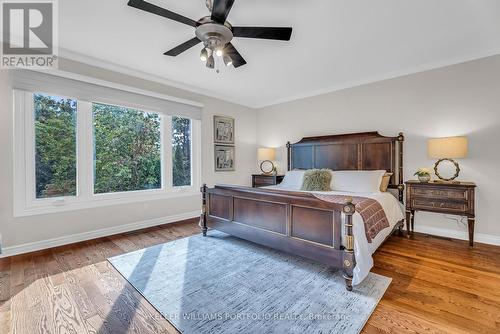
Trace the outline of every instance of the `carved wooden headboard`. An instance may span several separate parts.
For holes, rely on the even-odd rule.
[[[404,190],[403,177],[403,147],[404,137],[402,132],[396,137],[386,137],[381,135],[377,132],[358,133],[313,137],[307,137],[294,144],[287,143],[288,156],[287,163],[288,170],[300,169],[327,168],[334,170],[386,170],[395,174],[391,178],[389,188],[398,190],[399,196],[399,200],[403,203],[403,194]]]

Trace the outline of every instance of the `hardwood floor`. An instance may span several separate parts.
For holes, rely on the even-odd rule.
[[[108,257],[199,233],[197,222],[193,220],[61,247],[0,260],[0,333],[142,333],[178,333],[134,288],[133,289],[105,259]],[[374,272],[393,278],[392,283],[375,311],[364,328],[364,333],[500,333],[500,247],[477,244],[473,249],[469,249],[466,241],[448,240],[417,234],[412,240],[394,235],[376,252]]]

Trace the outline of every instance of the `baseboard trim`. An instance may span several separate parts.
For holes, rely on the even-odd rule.
[[[13,256],[74,243],[113,235],[165,224],[172,223],[200,216],[201,211],[197,210],[185,213],[157,218],[101,229],[45,240],[8,247],[4,248],[0,258]],[[468,240],[468,233],[465,231],[460,231],[434,227],[419,224],[414,227],[416,232],[462,240]],[[475,233],[475,242],[500,246],[500,236],[479,233]]]
[[[201,211],[197,210],[186,213],[151,219],[138,222],[101,229],[61,237],[13,246],[5,247],[0,257],[1,258],[37,251],[49,248],[61,246],[78,242],[99,238],[146,228],[180,221],[193,218],[200,216]]]
[[[460,231],[448,229],[433,227],[419,224],[415,226],[415,232],[444,237],[452,238],[462,240],[469,240],[467,231]],[[500,246],[500,236],[485,234],[476,232],[474,236],[474,242]]]

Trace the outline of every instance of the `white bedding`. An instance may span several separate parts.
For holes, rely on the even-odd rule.
[[[359,193],[333,191],[319,193],[323,194],[329,194],[364,197],[375,199],[380,203],[386,214],[390,227],[384,229],[372,240],[372,244],[367,242],[363,221],[360,213],[354,213],[353,218],[354,250],[356,261],[356,265],[354,269],[353,280],[353,286],[361,283],[368,274],[373,266],[373,260],[372,255],[391,232],[396,224],[404,218],[402,205],[390,192]],[[284,186],[278,185],[276,186],[270,186],[264,188],[294,191],[301,191]],[[343,226],[341,231],[344,231]]]

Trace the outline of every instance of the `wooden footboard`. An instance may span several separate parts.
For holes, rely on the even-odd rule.
[[[346,203],[342,205],[323,201],[307,193],[293,192],[232,186],[217,186],[209,189],[205,184],[201,189],[202,193],[203,207],[200,223],[205,236],[209,227],[249,241],[317,261],[335,268],[343,269],[347,290],[352,291],[353,269],[355,265],[355,259],[353,250],[354,240],[352,225],[352,216],[355,211],[355,206],[351,203],[352,199],[346,198]],[[345,248],[341,245],[342,212],[346,215],[344,236]]]

